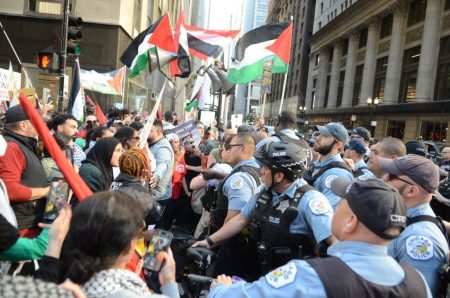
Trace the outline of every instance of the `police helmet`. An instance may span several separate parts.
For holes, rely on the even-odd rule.
[[[285,142],[269,142],[254,152],[255,159],[264,164],[273,171],[282,171],[287,177],[293,181],[302,176],[304,172],[306,172],[312,159],[312,154],[309,147],[303,147],[297,144]]]

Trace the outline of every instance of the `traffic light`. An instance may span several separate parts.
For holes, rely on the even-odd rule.
[[[59,66],[59,57],[56,53],[47,51],[42,51],[38,53],[37,62],[38,67],[44,70],[55,71],[57,71]]]
[[[69,16],[69,20],[68,23],[69,27],[67,33],[67,54],[77,55],[78,56],[81,52],[81,48],[79,44],[77,44],[81,41],[82,37],[81,28],[82,23],[82,19],[81,17],[73,16]]]

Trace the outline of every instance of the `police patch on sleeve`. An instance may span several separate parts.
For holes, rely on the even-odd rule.
[[[236,189],[234,190],[241,189],[243,187],[244,183],[242,178],[240,177],[235,177],[234,179],[233,177],[230,183],[230,185],[231,189]]]
[[[330,188],[331,188],[331,183],[339,176],[335,175],[328,175],[330,176],[326,177],[325,182],[325,187]]]
[[[330,211],[330,205],[322,198],[318,197],[309,201],[309,207],[312,213],[316,215],[320,215]]]
[[[406,241],[406,249],[407,253],[412,259],[419,260],[426,260],[431,259],[434,255],[434,243],[428,238],[424,236],[417,235],[413,235],[408,237]]]
[[[294,263],[290,262],[285,265],[274,270],[266,275],[265,277],[268,284],[275,288],[279,288],[289,284],[293,283],[295,279],[297,271],[297,269]]]

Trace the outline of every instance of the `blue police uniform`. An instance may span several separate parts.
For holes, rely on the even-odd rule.
[[[305,192],[298,207],[298,213],[296,217],[292,222],[288,231],[293,234],[302,234],[308,236],[314,236],[317,243],[319,243],[332,235],[331,228],[331,223],[334,212],[328,200],[319,192],[315,190],[310,190]],[[297,179],[281,194],[272,191],[272,206],[275,206],[286,196],[294,198],[296,190],[303,186],[307,185],[306,181],[302,179]],[[241,211],[242,215],[248,220],[251,221],[259,193],[266,188],[265,185],[261,185],[258,193],[254,195]]]
[[[332,181],[338,177],[341,177],[350,181],[354,180],[352,173],[342,168],[334,167],[324,172],[314,183],[314,187],[323,194],[329,200],[334,210],[340,201],[340,197],[334,194],[331,190],[331,185]],[[314,163],[314,168],[313,175],[321,168],[333,162],[344,162],[340,155],[338,153],[336,156],[330,157],[324,161],[318,160]]]
[[[271,137],[264,139],[258,142],[256,146],[256,150],[257,150],[270,141],[273,142],[281,142],[280,138],[276,136],[271,136]],[[279,132],[290,138],[294,139],[299,140],[299,138],[296,134],[294,130],[290,129],[284,129]]]
[[[449,248],[446,239],[436,224],[426,221],[421,221],[408,226],[395,240],[390,241],[388,248],[388,254],[402,264],[407,264],[421,272],[425,278],[430,289],[435,297],[439,286],[438,269],[443,264],[448,261],[448,254]],[[407,214],[408,218],[412,218],[416,216],[423,215],[436,216],[428,203],[424,203],[408,209]]]
[[[239,211],[244,207],[258,188],[258,186],[256,182],[249,173],[245,172],[236,172],[231,175],[225,182],[223,186],[222,190],[224,194],[228,199],[228,209]],[[253,158],[239,162],[234,168],[242,166],[251,166],[259,168],[259,165],[256,160]]]
[[[371,171],[367,169],[367,164],[363,161],[361,160],[354,164],[355,166],[355,170],[357,170],[361,169],[361,170],[364,174],[359,176],[354,179],[358,180],[362,180],[361,181],[370,179],[377,178]]]
[[[246,297],[306,297],[310,298],[317,297],[326,297],[326,293],[322,282],[316,272],[306,261],[300,260],[293,260],[283,266],[278,268],[251,284],[241,281],[237,282],[230,286],[222,285],[218,285],[212,288],[208,297],[231,297],[235,298]],[[397,262],[387,254],[387,247],[363,242],[349,241],[344,241],[331,246],[328,250],[328,254],[337,257],[345,263],[357,274],[369,282],[385,286],[394,286],[399,284],[403,281],[405,274],[403,270]],[[427,297],[432,297],[427,286]]]

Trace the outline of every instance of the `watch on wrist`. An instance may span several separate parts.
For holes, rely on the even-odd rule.
[[[214,243],[210,237],[208,236],[206,236],[205,240],[206,240],[209,246],[211,247],[215,244]]]

